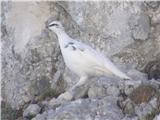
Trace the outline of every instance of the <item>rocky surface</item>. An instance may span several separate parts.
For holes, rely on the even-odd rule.
[[[78,120],[84,119],[91,120],[143,120],[158,120],[160,111],[160,61],[160,2],[75,2],[15,2],[7,1],[5,2],[1,2],[2,11],[1,18],[1,25],[2,63],[2,101],[5,103],[2,110],[4,120],[11,119],[23,119],[42,120],[57,120],[61,119]],[[46,24],[53,20],[60,20],[65,27],[67,33],[74,38],[75,38],[92,46],[92,47],[110,57],[117,66],[134,79],[130,81],[124,81],[113,76],[89,78],[87,86],[82,86],[75,91],[75,100],[69,101],[62,101],[56,97],[67,90],[78,81],[78,77],[65,67],[58,44],[57,37],[46,28]],[[13,115],[6,112],[7,110],[15,114]]]
[[[33,117],[39,113],[41,109],[37,104],[31,104],[24,110],[23,115],[25,117]]]

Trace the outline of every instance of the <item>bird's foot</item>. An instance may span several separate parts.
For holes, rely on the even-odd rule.
[[[60,100],[62,100],[69,101],[73,99],[73,95],[69,92],[68,91],[66,92],[61,94],[58,98]]]

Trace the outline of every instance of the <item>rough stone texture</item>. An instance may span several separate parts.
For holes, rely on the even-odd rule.
[[[6,30],[2,39],[3,46],[2,47],[2,70],[3,68],[2,75],[2,96],[5,101],[11,103],[12,108],[18,108],[25,103],[29,101],[36,95],[44,93],[51,87],[52,80],[57,84],[53,77],[55,72],[61,68],[61,73],[64,65],[60,54],[60,50],[54,36],[47,31],[45,27],[45,23],[50,15],[49,10],[49,3],[45,2],[46,3],[37,3],[31,4],[30,2],[24,3],[12,2],[14,3],[8,2],[3,2],[4,15],[3,17],[4,21],[2,21],[2,25],[5,28],[1,28]],[[60,86],[62,90],[64,90],[63,83],[65,82],[61,82]],[[9,7],[8,11],[5,13],[5,7]],[[27,11],[21,10],[22,9],[27,9]],[[55,84],[54,88],[57,86]]]
[[[157,80],[160,79],[160,59],[159,59],[155,61],[151,61],[145,66],[144,71],[144,72],[148,74],[148,79],[153,79],[153,78]]]
[[[108,96],[116,96],[116,97],[118,96],[120,92],[120,88],[123,87],[124,81],[119,80],[115,78],[103,77],[99,78],[94,78],[92,81],[91,79],[92,83],[89,88],[88,93],[88,97],[91,98],[101,97]]]
[[[140,85],[149,85],[153,87],[158,91],[160,87],[159,78],[160,41],[160,2],[92,2],[65,2],[61,1],[57,2],[16,2],[6,1],[1,3],[2,9],[1,20],[2,54],[1,52],[2,60],[2,100],[8,104],[14,109],[23,109],[26,104],[35,102],[41,104],[41,106],[43,113],[36,116],[33,120],[44,120],[52,118],[56,119],[65,117],[65,116],[71,119],[81,119],[82,116],[85,119],[90,119],[101,120],[106,119],[111,120],[115,118],[126,120],[134,120],[146,118],[146,116],[155,117],[158,112],[153,111],[160,105],[158,101],[160,101],[157,96],[146,96],[147,100],[140,100],[138,105],[131,103],[137,101],[137,97],[133,97],[130,102],[129,99],[130,94],[137,90]],[[45,28],[46,24],[53,20],[60,20],[64,26],[67,33],[72,37],[92,46],[92,47],[108,56],[126,73],[134,79],[130,81],[123,81],[110,76],[90,79],[91,82],[88,83],[88,91],[83,90],[83,87],[76,91],[80,91],[76,98],[83,96],[85,99],[82,99],[73,102],[59,101],[55,98],[60,94],[67,90],[80,79],[65,67],[58,44],[57,37]],[[149,75],[153,79],[148,82],[147,75],[138,71],[143,71]],[[152,61],[158,61],[150,66],[149,68],[145,65],[152,63]],[[129,114],[133,114],[134,112],[138,116],[126,116]],[[77,114],[81,111],[84,115],[80,116]],[[143,89],[140,93],[144,93],[147,91]],[[110,103],[113,109],[108,108]],[[78,109],[80,105],[82,106],[79,112]],[[93,109],[99,109],[98,113]],[[108,103],[106,103],[106,97],[112,100],[107,99]],[[147,67],[147,71],[144,70],[145,66]],[[67,109],[68,113],[63,112]],[[115,96],[118,99],[114,101]],[[116,105],[114,102],[120,102]],[[143,109],[141,113],[137,112]],[[110,110],[113,115],[109,114]],[[59,114],[61,110],[63,114]],[[85,91],[87,95],[84,96]],[[85,114],[85,109],[87,110]]]
[[[51,120],[49,119],[56,120],[62,119],[77,120],[83,120],[81,119],[87,120],[91,120],[93,119],[98,120],[102,120],[106,118],[109,120],[122,120],[120,119],[124,117],[123,116],[122,111],[118,108],[116,104],[116,99],[118,98],[109,97],[105,97],[107,98],[99,99],[87,99],[83,100],[81,99],[71,102],[67,103],[60,107],[55,110],[56,111],[50,110],[46,113],[48,114],[45,114],[47,119],[45,120]],[[37,120],[39,116],[40,115],[37,115],[34,120]],[[43,112],[42,116],[44,114]],[[111,108],[113,109],[110,109]]]
[[[159,105],[158,96],[160,97],[157,93],[158,91],[158,87],[154,87],[154,90],[153,88],[154,84],[150,81],[146,81],[146,78],[144,78],[143,74],[135,70],[131,70],[130,73],[137,78],[136,75],[140,77],[138,78],[143,78],[143,80],[137,80],[123,81],[113,77],[114,78],[104,77],[91,79],[89,83],[88,98],[83,99],[79,99],[71,102],[69,101],[64,101],[54,98],[53,98],[45,105],[46,107],[45,112],[41,114],[39,114],[32,120],[37,120],[42,116],[41,118],[45,120],[54,119],[52,120],[67,119],[76,120],[83,119],[87,119],[107,120],[105,119],[111,120],[116,118],[109,116],[113,114],[118,117],[115,119],[126,120],[150,120],[154,118],[158,113]],[[154,98],[147,94],[154,92]],[[122,115],[117,113],[115,114],[115,111],[118,111],[121,110]],[[125,89],[129,89],[131,88],[133,89],[129,91],[131,92],[125,92],[128,91]],[[96,110],[95,105],[96,107],[98,103],[98,113]],[[116,90],[112,89],[108,90],[110,88],[116,88]],[[109,105],[109,107],[106,107],[105,104]],[[131,94],[132,96],[130,100],[130,98]],[[100,102],[104,102],[103,104]],[[109,112],[108,110],[107,108],[109,108]],[[104,115],[102,114],[107,113]],[[137,103],[139,104],[134,104]],[[120,117],[123,116],[122,118]]]
[[[150,30],[149,17],[148,16],[144,14],[143,16],[143,14],[138,16],[134,15],[130,17],[130,21],[128,22],[130,22],[130,26],[132,31],[132,34],[133,38],[137,40],[138,39],[142,40],[146,40],[148,37]]]
[[[24,110],[23,115],[23,117],[27,117],[27,118],[36,116],[40,111],[42,109],[36,104],[31,104]]]
[[[140,104],[144,102],[148,102],[154,95],[155,97],[155,90],[152,86],[142,85],[140,86],[134,90],[133,91],[130,95],[130,97],[132,100],[133,101],[135,102],[133,103]]]
[[[159,120],[160,118],[160,114],[156,116],[153,120]]]

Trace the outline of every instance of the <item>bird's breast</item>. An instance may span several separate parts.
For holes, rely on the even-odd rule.
[[[66,65],[70,70],[78,75],[83,74],[85,74],[87,66],[86,61],[83,59],[85,58],[83,58],[73,50],[72,52],[68,51],[69,52],[65,51],[61,54],[63,54],[64,61]]]

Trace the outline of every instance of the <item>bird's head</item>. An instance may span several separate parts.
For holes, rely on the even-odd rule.
[[[64,29],[63,24],[62,26],[61,22],[57,21],[53,21],[47,25],[47,29],[48,28],[54,32],[55,32],[55,33],[59,31],[63,31]]]

